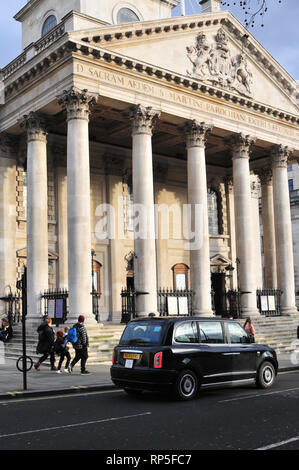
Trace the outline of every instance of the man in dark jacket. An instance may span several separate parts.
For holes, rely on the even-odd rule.
[[[55,356],[54,349],[55,335],[54,331],[52,327],[52,321],[50,317],[46,316],[44,322],[38,327],[37,331],[39,335],[39,339],[36,351],[38,355],[39,354],[43,354],[43,355],[34,366],[37,371],[41,370],[40,369],[40,364],[45,361],[48,357],[50,355],[51,370],[56,370],[55,363]]]
[[[78,341],[72,345],[75,349],[75,358],[72,360],[70,369],[72,373],[73,368],[78,361],[81,360],[81,374],[89,374],[85,367],[88,357],[88,351],[89,341],[87,331],[84,325],[85,318],[82,314],[78,318],[78,322],[74,326],[77,330]]]

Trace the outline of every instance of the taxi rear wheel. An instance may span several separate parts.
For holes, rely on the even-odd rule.
[[[198,379],[196,375],[193,371],[189,370],[183,370],[178,376],[173,389],[174,395],[175,398],[182,401],[192,400],[196,396],[198,392],[199,384]]]

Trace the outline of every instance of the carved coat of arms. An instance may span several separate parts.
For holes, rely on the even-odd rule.
[[[230,90],[234,90],[245,96],[250,97],[252,96],[251,86],[253,81],[251,72],[248,66],[246,55],[243,52],[233,57],[229,48],[227,35],[224,29],[220,28],[216,35],[214,44],[209,43],[204,33],[200,33],[196,38],[195,46],[187,47],[187,55],[193,66],[192,71],[187,71],[188,75],[195,77],[203,81],[207,81],[213,84]]]

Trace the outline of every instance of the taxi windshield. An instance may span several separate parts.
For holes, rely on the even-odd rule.
[[[160,344],[161,342],[164,322],[146,321],[141,321],[135,322],[133,321],[128,324],[121,338],[120,343],[122,345],[133,345],[137,344],[142,345],[147,345]]]

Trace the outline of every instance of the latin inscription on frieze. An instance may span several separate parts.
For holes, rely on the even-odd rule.
[[[264,119],[258,116],[220,104],[216,104],[204,99],[169,89],[157,86],[138,79],[133,78],[103,69],[99,67],[84,65],[78,62],[75,69],[77,74],[93,78],[104,84],[111,84],[111,85],[163,100],[210,114],[216,117],[220,117],[243,124],[244,124],[275,133],[299,139],[299,132],[295,129],[290,127],[277,124],[271,120]]]

